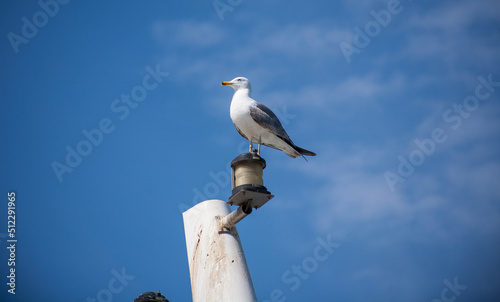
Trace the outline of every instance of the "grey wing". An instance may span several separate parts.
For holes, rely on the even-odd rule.
[[[254,108],[253,105],[250,109],[250,114],[254,121],[258,123],[261,126],[267,129],[274,134],[279,137],[292,146],[295,146],[291,140],[277,117],[269,108],[262,104],[258,103]]]

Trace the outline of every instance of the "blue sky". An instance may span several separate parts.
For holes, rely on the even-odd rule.
[[[434,301],[454,298],[458,301],[498,301],[500,294],[500,22],[499,1],[315,1],[224,1],[196,1],[39,1],[4,1],[0,4],[1,28],[0,192],[4,196],[0,209],[0,275],[8,275],[7,224],[7,193],[16,191],[16,295],[8,294],[5,276],[0,284],[0,301],[131,301],[143,292],[160,290],[171,301],[192,301],[181,211],[205,199],[227,199],[232,192],[227,180],[229,162],[248,147],[230,121],[229,106],[233,90],[219,83],[243,75],[251,80],[254,98],[275,110],[295,144],[318,153],[307,162],[266,147],[261,151],[268,164],[263,175],[266,187],[277,197],[237,225],[259,301]],[[325,257],[317,258],[322,241],[337,246]]]

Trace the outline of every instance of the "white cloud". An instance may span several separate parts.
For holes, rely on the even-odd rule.
[[[468,63],[475,65],[480,65],[484,68],[491,66],[492,62],[498,62],[498,53],[500,49],[500,44],[493,42],[496,38],[489,36],[484,36],[478,31],[477,26],[489,23],[498,25],[500,18],[495,12],[500,10],[500,5],[498,1],[490,1],[486,0],[477,2],[463,1],[446,2],[434,9],[419,11],[413,10],[406,25],[402,27],[402,33],[409,39],[405,52],[408,56],[419,59],[438,58],[449,65],[450,75],[461,71],[455,68],[459,64],[466,67]]]
[[[321,56],[330,55],[334,53],[333,49],[336,49],[341,41],[348,39],[350,32],[346,30],[335,28],[334,24],[328,23],[318,23],[314,24],[306,24],[302,25],[296,24],[276,29],[273,25],[271,32],[268,28],[260,28],[254,36],[252,43],[260,44],[261,50],[267,52],[274,52],[283,55],[298,57],[308,56],[314,59],[311,55]]]
[[[423,10],[405,8],[406,18],[399,18],[401,31],[388,29],[385,33],[398,38],[404,35],[404,44],[392,46],[390,56],[383,58],[390,63],[408,59],[415,64],[422,62],[431,66],[445,60],[449,69],[444,71],[439,69],[421,72],[413,69],[401,74],[396,70],[389,75],[383,74],[384,69],[379,57],[373,56],[377,69],[368,66],[361,71],[332,75],[322,81],[318,78],[301,86],[279,85],[280,75],[288,71],[271,69],[273,60],[286,59],[291,65],[295,59],[311,59],[311,65],[331,63],[340,57],[337,44],[352,35],[351,30],[336,27],[333,22],[319,22],[299,25],[273,26],[272,22],[262,25],[250,27],[244,38],[236,38],[234,29],[195,21],[159,24],[155,36],[166,37],[161,28],[180,28],[171,39],[161,40],[169,44],[164,60],[176,68],[175,72],[180,79],[202,75],[209,78],[210,86],[221,81],[216,77],[240,70],[259,76],[254,87],[257,99],[270,107],[286,106],[291,114],[306,108],[320,116],[327,115],[334,118],[356,111],[368,112],[384,105],[387,100],[399,96],[414,100],[413,93],[428,90],[431,83],[435,87],[458,80],[469,81],[477,76],[466,65],[480,62],[480,67],[491,66],[491,59],[498,54],[499,47],[473,35],[470,30],[471,24],[480,21],[498,19],[491,11],[500,4],[482,1],[477,4],[469,2],[447,2],[440,7]],[[359,141],[339,149],[327,142],[322,142],[322,150],[316,150],[320,156],[310,161],[308,165],[290,166],[290,169],[300,169],[314,179],[321,179],[313,194],[315,202],[312,224],[322,233],[332,233],[333,226],[340,224],[345,228],[335,232],[344,234],[357,225],[368,224],[386,232],[374,237],[377,242],[396,242],[407,239],[408,234],[403,231],[411,227],[411,241],[430,242],[436,239],[446,241],[452,240],[457,228],[497,233],[499,217],[490,201],[500,196],[494,176],[500,173],[498,159],[487,150],[492,148],[491,140],[499,138],[499,126],[497,110],[486,110],[482,107],[473,113],[477,118],[466,119],[461,129],[449,133],[450,139],[444,144],[394,193],[390,191],[383,175],[384,171],[397,166],[397,158],[387,158],[402,147],[395,145],[387,145],[387,141],[407,142],[404,151],[414,148],[413,139],[428,137],[434,128],[442,125],[442,114],[450,102],[438,96],[427,98],[417,93],[418,101],[428,105],[430,117],[413,126],[415,137],[406,139],[384,137],[383,132],[375,145],[367,145]],[[203,55],[189,56],[175,50],[186,45],[197,45]],[[224,103],[215,95],[208,101],[227,109],[232,92],[228,92]],[[366,15],[374,8],[365,0]],[[478,196],[481,200],[469,201],[464,196]],[[462,147],[468,144],[477,146],[476,150]],[[363,55],[368,55],[370,48],[363,49]],[[314,74],[314,69],[304,71],[309,75]],[[280,68],[288,68],[289,64],[279,64]],[[264,87],[265,83],[273,83],[273,87]],[[227,118],[227,111],[221,110],[222,114]]]
[[[375,73],[370,73],[362,76],[355,75],[342,79],[336,82],[332,79],[327,79],[321,82],[315,82],[306,86],[298,87],[292,87],[283,82],[283,88],[276,85],[275,89],[270,91],[262,96],[262,102],[276,106],[279,105],[286,105],[291,110],[305,110],[319,114],[326,114],[336,118],[349,116],[354,112],[365,112],[370,109],[379,109],[387,105],[387,101],[395,96],[399,95],[404,91],[408,84],[406,78],[399,74],[395,74],[387,78],[383,78]]]
[[[497,151],[499,146],[500,128],[498,122],[498,111],[491,108],[483,113],[476,112],[477,118],[468,125],[463,125],[463,133],[456,132],[458,143],[451,141],[451,145],[438,145],[436,154],[431,154],[426,160],[403,184],[399,184],[395,193],[390,191],[383,176],[384,163],[389,162],[396,166],[398,161],[387,157],[387,151],[392,147],[381,145],[367,146],[357,151],[339,149],[332,146],[321,151],[331,150],[329,154],[322,154],[321,158],[315,158],[308,165],[297,167],[291,165],[290,169],[299,169],[311,177],[321,179],[321,187],[315,189],[314,219],[310,222],[321,232],[330,232],[342,225],[344,237],[348,230],[357,229],[358,225],[369,225],[387,233],[383,235],[379,233],[372,239],[381,242],[387,240],[393,243],[403,240],[411,240],[419,242],[431,242],[435,240],[446,242],[457,240],[457,232],[480,232],[487,235],[498,234],[500,227],[500,215],[497,210],[496,202],[500,197],[498,178],[500,174],[500,164]],[[363,230],[367,234],[371,234],[374,230]],[[402,233],[397,229],[406,230]]]
[[[261,22],[257,25],[249,27],[245,25],[246,31],[240,32],[238,27],[224,27],[222,23],[208,23],[191,20],[189,21],[156,21],[152,27],[152,35],[157,42],[165,46],[165,53],[163,61],[171,65],[171,69],[180,70],[183,78],[198,74],[226,73],[236,68],[246,71],[246,74],[267,74],[271,64],[277,60],[285,60],[296,59],[307,60],[307,64],[324,64],[325,60],[331,60],[339,56],[338,43],[348,35],[348,31],[340,30],[331,22],[321,22],[283,26],[277,26],[272,22]],[[291,70],[281,70],[282,74]],[[274,70],[275,75],[278,70]]]
[[[499,14],[495,12],[500,11],[500,2],[493,0],[472,1],[452,1],[444,2],[441,6],[431,10],[426,10],[424,14],[414,14],[409,21],[409,26],[436,32],[436,31],[448,33],[461,33],[470,26],[473,22],[484,21],[490,19],[500,20]]]
[[[394,193],[389,190],[382,174],[369,172],[360,165],[353,165],[348,168],[337,163],[347,160],[345,156],[339,158],[335,164],[321,165],[330,175],[329,181],[319,189],[313,198],[315,211],[311,223],[321,232],[335,233],[338,237],[343,238],[354,231],[367,237],[366,242],[371,246],[384,245],[388,246],[404,241],[420,242],[429,244],[438,240],[443,243],[456,242],[458,232],[480,232],[487,235],[497,234],[500,226],[500,216],[493,201],[500,197],[498,189],[494,188],[496,177],[500,172],[498,162],[488,164],[472,169],[454,162],[448,162],[444,168],[451,170],[443,176],[423,175],[414,175],[402,185],[412,187],[408,189],[401,189]],[[468,200],[465,196],[476,196],[478,199]],[[453,193],[446,187],[455,188]],[[315,170],[321,169],[315,166]]]

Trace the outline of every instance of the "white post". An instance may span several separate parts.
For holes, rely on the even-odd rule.
[[[244,254],[236,228],[230,224],[229,229],[224,226],[223,218],[231,213],[230,206],[221,200],[208,200],[200,203],[183,213],[184,224],[191,283],[193,302],[210,301],[227,301],[258,302],[256,297]]]

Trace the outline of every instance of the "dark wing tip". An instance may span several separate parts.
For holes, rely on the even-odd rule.
[[[313,156],[316,156],[316,153],[313,152],[296,146],[295,150],[296,149],[301,155]]]

